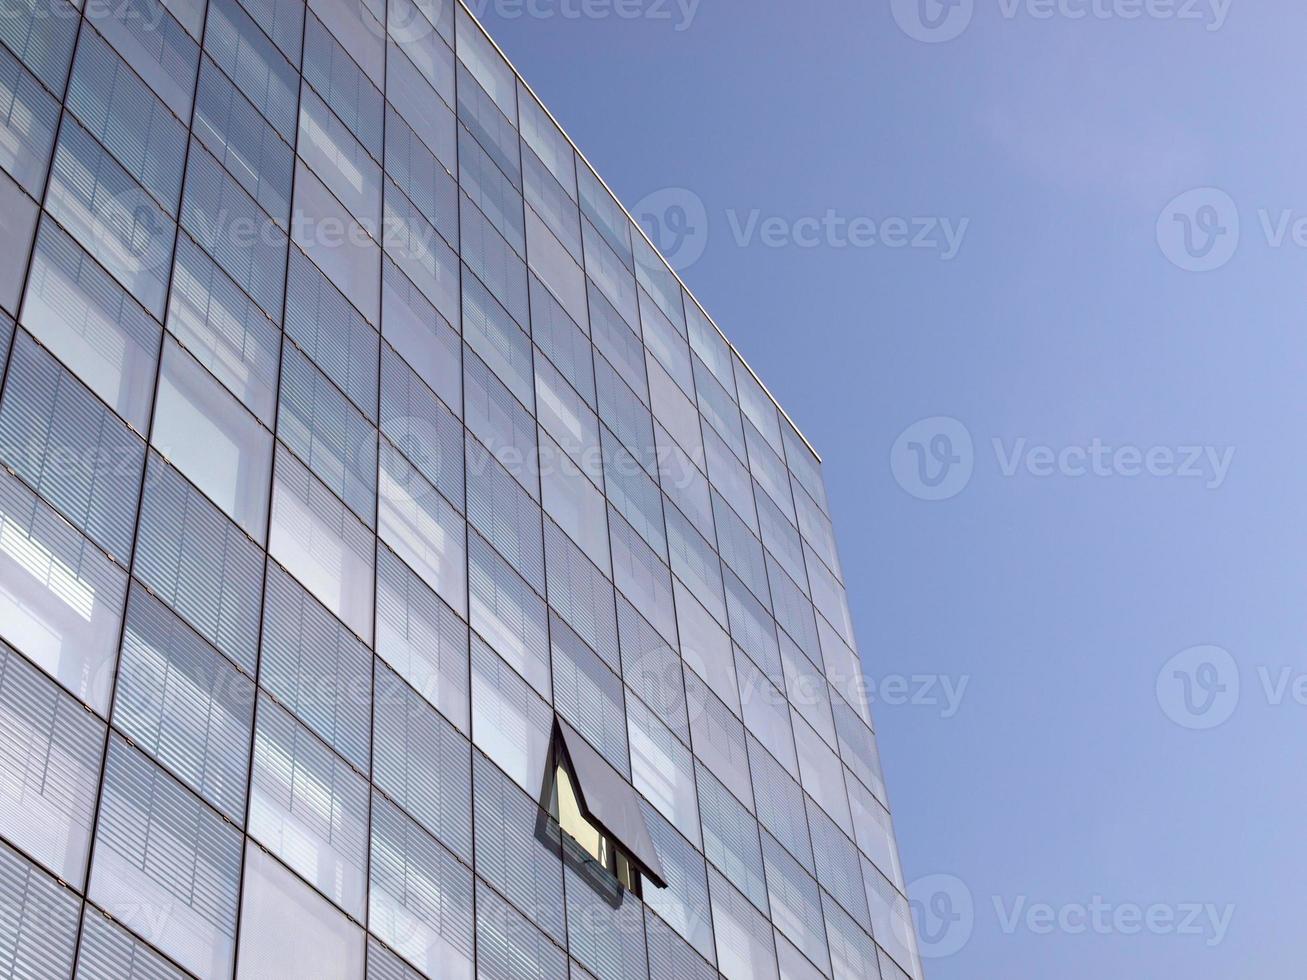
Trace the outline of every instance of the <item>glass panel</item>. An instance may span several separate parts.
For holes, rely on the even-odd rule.
[[[152,440],[153,445],[255,539],[263,542],[265,534],[272,436],[186,352],[170,339],[165,344]]]
[[[267,697],[260,696],[254,742],[254,755],[248,832],[342,908],[359,919],[363,916],[366,882],[368,799],[367,782],[290,714]]]
[[[435,706],[466,735],[469,731],[468,627],[450,607],[445,603],[386,546],[378,548],[377,592],[377,653],[419,693]]]
[[[77,122],[65,121],[56,146],[46,204],[47,210],[158,319],[162,320],[168,271],[171,264],[175,226],[171,218],[117,162]]]
[[[82,708],[80,703],[63,691],[6,644],[0,643],[0,776],[0,833],[76,888],[83,889],[104,744],[105,724]]]
[[[271,565],[268,575],[259,683],[334,748],[360,769],[366,770],[370,755],[372,679],[372,657],[368,649],[281,569]]]
[[[120,922],[200,976],[230,975],[234,952],[241,856],[241,834],[118,736],[111,738],[88,895]]]
[[[276,980],[289,976],[309,976],[323,980],[362,980],[364,965],[364,932],[253,843],[246,843],[242,899],[239,960],[241,979]]]
[[[428,481],[387,443],[382,446],[379,494],[378,536],[394,550],[425,582],[462,615],[466,613],[467,574],[464,520],[457,510],[444,499]]]
[[[10,848],[0,843],[0,894],[6,913],[0,921],[0,959],[11,977],[66,977],[71,975],[76,944],[79,901],[75,895]]]
[[[189,119],[198,55],[198,44],[157,0],[130,0],[126,5],[87,4],[86,17],[113,45],[126,63],[142,76],[179,119]]]
[[[42,194],[59,118],[59,104],[7,49],[0,48],[0,165],[34,198]],[[8,28],[0,28],[0,32],[7,32]]]
[[[551,736],[553,713],[546,702],[475,634],[471,643],[473,742],[534,798],[539,796]]]
[[[153,395],[161,331],[157,323],[55,223],[45,219],[40,226],[21,323],[139,432],[146,432]]]
[[[198,632],[249,673],[255,671],[263,587],[263,552],[196,489],[155,454],[150,454],[133,573],[183,617]]]
[[[373,780],[377,786],[414,817],[423,827],[467,861],[472,861],[471,745],[457,730],[393,673],[384,669],[378,671],[374,724]]]
[[[114,724],[190,788],[204,797],[236,823],[244,821],[253,707],[253,682],[241,673],[141,587],[134,587],[130,595],[113,716]]]
[[[264,424],[272,427],[280,347],[278,330],[253,301],[187,236],[179,237],[167,323],[169,332]]]
[[[78,955],[76,980],[184,980],[186,975],[161,955],[90,906],[85,906],[83,912],[81,941]]]
[[[473,947],[472,874],[456,858],[397,808],[377,794],[373,795],[369,920],[371,930],[422,972],[451,980],[471,980]]]
[[[299,84],[294,71],[255,23],[233,0],[209,0],[205,46],[205,51],[263,115],[289,144],[295,133]],[[208,115],[197,117],[196,131],[201,134],[201,123]],[[233,133],[240,133],[240,128],[232,127]]]
[[[15,339],[8,377],[0,407],[0,454],[8,465],[110,553],[124,563],[131,551],[144,454],[144,443],[69,372],[21,331]]]

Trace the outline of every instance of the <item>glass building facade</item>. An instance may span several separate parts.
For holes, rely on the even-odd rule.
[[[627,978],[898,978],[921,975],[818,458],[468,12],[441,0],[0,0],[0,977]],[[548,792],[560,723],[587,759],[578,790],[594,810],[641,822],[648,838],[603,840],[620,855],[655,855],[663,883],[628,889],[554,823]]]

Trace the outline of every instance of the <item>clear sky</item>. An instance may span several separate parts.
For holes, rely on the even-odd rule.
[[[1303,974],[1307,717],[1305,462],[1307,222],[1307,146],[1303,88],[1307,8],[1297,0],[956,0],[953,8],[934,0],[486,0],[483,19],[625,203],[662,215],[686,279],[822,454],[862,653],[883,701],[875,709],[905,870],[923,910],[927,974],[934,978],[1294,978]]]

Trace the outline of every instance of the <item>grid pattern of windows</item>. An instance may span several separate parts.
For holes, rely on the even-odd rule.
[[[350,978],[920,977],[920,971],[819,459],[463,6],[442,0],[141,0],[118,5],[20,0],[0,18],[0,601],[0,974],[145,978],[316,975]],[[627,891],[550,817],[545,770],[557,717],[632,786],[668,884]]]

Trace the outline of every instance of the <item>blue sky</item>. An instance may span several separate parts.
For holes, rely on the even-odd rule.
[[[1307,671],[1302,437],[1307,266],[1307,145],[1300,120],[1307,9],[1289,0],[970,0],[945,9],[935,0],[826,0],[816,5],[764,0],[534,0],[530,17],[523,3],[487,0],[483,20],[628,206],[645,199],[674,226],[683,206],[693,231],[676,239],[686,279],[826,459],[826,471],[860,645],[873,679],[908,678],[908,700],[875,708],[905,869],[927,907],[927,974],[933,978],[1284,977],[1301,975],[1304,848]],[[970,913],[945,925],[928,917],[942,894]]]

